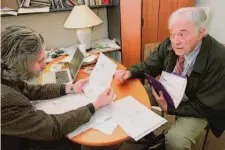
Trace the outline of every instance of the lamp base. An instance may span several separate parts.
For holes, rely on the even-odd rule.
[[[80,43],[85,45],[85,49],[90,49],[91,47],[91,39],[92,37],[91,28],[83,28],[81,29],[77,29],[76,32],[77,37],[80,42]]]

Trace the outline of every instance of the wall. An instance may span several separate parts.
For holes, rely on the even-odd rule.
[[[210,10],[209,11],[208,30],[208,33],[211,35],[220,42],[224,44],[225,44],[225,18],[224,16],[225,12],[224,8],[225,4],[225,0],[195,0],[195,6],[200,6],[204,7],[205,6],[209,6]]]
[[[38,32],[41,33],[45,40],[45,44],[47,48],[51,48],[62,47],[73,45],[79,43],[77,38],[76,37],[75,30],[71,29],[67,29],[63,27],[63,25],[67,18],[70,12],[71,11],[66,11],[62,12],[42,13],[38,14],[20,15],[16,17],[14,16],[1,17],[2,22],[1,27],[2,29],[10,25],[23,25],[28,26],[32,28]],[[108,37],[108,33],[107,16],[106,8],[101,8],[97,9],[92,9],[103,21],[103,23],[97,26],[95,26],[92,32],[92,40],[97,40],[103,38]]]

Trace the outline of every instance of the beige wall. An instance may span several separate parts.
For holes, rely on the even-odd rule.
[[[195,3],[196,6],[207,7],[209,7],[210,10],[209,11],[208,29],[208,33],[211,35],[220,42],[224,44],[225,44],[225,15],[224,17],[225,11],[225,7],[224,9],[225,4],[225,0],[196,0]]]
[[[66,11],[62,12],[56,12],[48,13],[32,14],[26,15],[12,16],[2,17],[1,20],[2,25],[1,27],[2,29],[10,25],[23,25],[28,26],[32,28],[38,32],[41,33],[45,40],[45,44],[47,48],[51,48],[62,47],[73,45],[79,43],[77,38],[76,37],[75,30],[71,29],[66,29],[62,26],[66,20],[68,15],[69,15],[70,11]],[[98,9],[91,9],[97,14],[99,14],[99,16],[103,21],[103,23],[97,26],[95,26],[92,32],[93,36],[92,35],[92,40],[95,40],[103,38],[108,37],[108,33],[107,16],[106,8],[99,8],[99,13],[98,13]]]

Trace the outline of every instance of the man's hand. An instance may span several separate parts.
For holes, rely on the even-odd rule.
[[[78,93],[82,92],[84,85],[88,82],[89,78],[85,78],[85,79],[78,80],[78,81],[71,85],[67,84],[66,87],[66,93]]]
[[[163,92],[161,91],[159,91],[159,95],[158,95],[153,87],[152,88],[152,93],[156,101],[160,107],[163,111],[167,112],[167,104],[163,95]]]
[[[111,103],[114,99],[114,95],[115,95],[112,89],[108,88],[110,89],[105,90],[97,99],[94,103],[93,101],[93,103],[95,110],[97,110],[101,107]]]
[[[114,76],[114,77],[116,80],[117,81],[121,83],[123,83],[128,79],[131,77],[131,72],[129,70],[126,70],[122,71],[117,71]]]

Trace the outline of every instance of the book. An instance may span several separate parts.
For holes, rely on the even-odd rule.
[[[159,95],[159,91],[162,91],[167,104],[169,108],[175,109],[178,107],[181,102],[183,98],[187,83],[187,78],[176,74],[170,73],[163,71],[160,77],[159,81],[157,80],[153,77],[145,73],[145,76],[149,83],[155,90]]]
[[[49,8],[51,4],[50,3],[46,3],[35,1],[31,1],[30,4],[31,7],[44,7],[49,6]]]
[[[109,0],[102,0],[102,5],[108,5],[109,4]]]
[[[84,0],[84,4],[89,6],[90,5],[89,0]]]
[[[44,7],[36,8],[38,7],[33,7],[31,8],[19,8],[18,12],[19,14],[30,13],[46,12],[49,12],[49,7]]]

